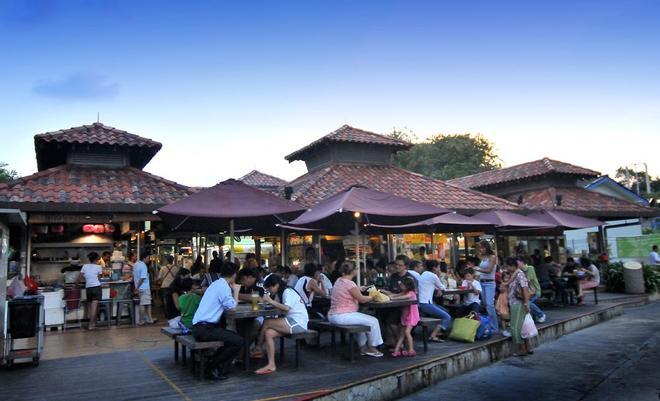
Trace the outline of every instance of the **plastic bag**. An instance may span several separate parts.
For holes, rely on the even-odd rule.
[[[383,303],[381,302],[386,302],[390,301],[390,297],[385,294],[381,292],[377,289],[377,288],[373,287],[368,291],[369,296],[374,300],[372,301]]]
[[[25,290],[26,288],[23,282],[17,277],[15,277],[11,282],[7,289],[7,293],[6,291],[7,296],[11,299],[22,296],[25,294]]]
[[[476,340],[484,340],[490,338],[492,335],[492,331],[490,325],[490,320],[488,316],[480,315],[478,317],[480,321],[480,325],[476,333]]]
[[[521,337],[524,339],[529,339],[534,337],[538,335],[538,331],[535,325],[531,315],[527,313],[524,320],[521,330]]]
[[[26,293],[30,295],[36,295],[38,292],[38,285],[35,280],[28,276],[26,276],[24,280],[24,282],[26,289]]]
[[[168,323],[169,327],[174,329],[179,328],[179,323],[181,319],[181,316],[177,316],[173,318],[168,320]]]

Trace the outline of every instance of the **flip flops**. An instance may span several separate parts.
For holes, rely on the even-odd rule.
[[[444,343],[445,341],[445,340],[441,338],[436,336],[437,337],[430,337],[429,336],[428,341],[438,343]]]
[[[255,371],[255,374],[260,375],[266,375],[274,373],[276,371],[275,369],[263,368],[261,369],[257,369],[259,370]]]

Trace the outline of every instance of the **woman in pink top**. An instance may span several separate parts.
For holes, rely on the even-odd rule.
[[[353,279],[356,273],[355,267],[351,262],[346,262],[341,266],[340,271],[342,275],[335,283],[333,288],[331,300],[331,306],[328,315],[328,319],[332,324],[341,325],[362,325],[371,327],[368,333],[358,333],[357,340],[362,355],[377,357],[382,357],[383,355],[376,347],[380,346],[383,342],[380,330],[379,321],[373,316],[358,312],[359,303],[366,303],[372,301],[371,297],[362,295],[361,290],[355,283]]]

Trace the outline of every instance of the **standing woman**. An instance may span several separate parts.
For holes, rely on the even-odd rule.
[[[483,301],[486,306],[492,332],[494,333],[498,332],[499,327],[495,303],[495,297],[496,285],[495,278],[497,262],[497,257],[492,249],[490,242],[483,240],[477,244],[477,253],[481,261],[478,268],[473,269],[480,273],[480,284],[482,288],[482,297]]]
[[[286,316],[282,318],[273,318],[265,320],[254,351],[250,357],[256,357],[263,356],[262,348],[264,343],[266,344],[267,365],[254,372],[260,375],[272,373],[276,371],[275,358],[275,339],[285,335],[302,333],[307,331],[308,317],[307,311],[302,299],[294,289],[287,288],[286,284],[278,274],[271,274],[264,283],[265,289],[271,294],[277,294],[276,299],[280,300],[280,302],[274,300],[266,293],[263,298],[264,302],[271,305],[275,308],[286,313]]]
[[[89,263],[84,265],[83,265],[79,279],[80,282],[84,277],[86,293],[86,298],[89,305],[89,319],[88,330],[94,330],[95,328],[98,303],[101,299],[102,295],[101,283],[100,282],[99,277],[102,272],[102,268],[99,264],[99,256],[95,251],[88,254]]]
[[[340,325],[362,325],[369,326],[370,330],[367,334],[358,332],[357,339],[361,354],[374,357],[381,357],[384,355],[377,349],[383,342],[381,334],[379,321],[376,317],[358,312],[359,303],[367,303],[373,299],[369,296],[362,295],[361,290],[353,280],[356,274],[356,270],[355,265],[349,262],[345,262],[340,268],[342,275],[335,283],[331,298],[331,305],[328,316],[329,323]]]
[[[505,261],[506,268],[511,274],[508,284],[508,295],[510,319],[510,330],[512,339],[516,349],[513,356],[525,356],[533,353],[529,341],[521,338],[521,331],[526,314],[530,312],[529,301],[531,296],[528,279],[523,271],[519,269],[516,258],[508,257]]]

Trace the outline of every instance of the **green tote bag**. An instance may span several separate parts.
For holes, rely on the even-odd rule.
[[[477,316],[472,311],[469,315],[463,318],[458,318],[454,320],[452,329],[449,338],[453,340],[474,343],[477,331],[480,325],[480,321],[473,318]]]

